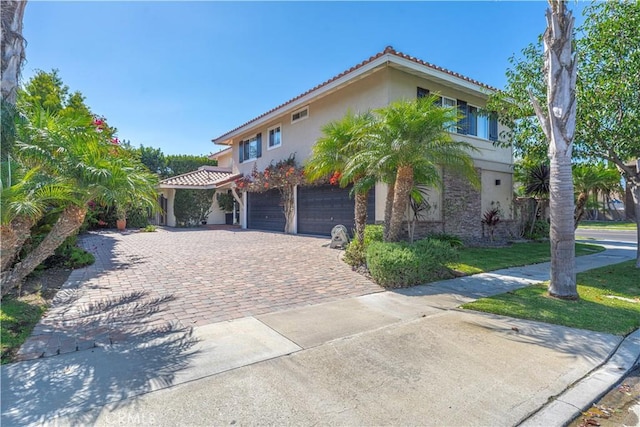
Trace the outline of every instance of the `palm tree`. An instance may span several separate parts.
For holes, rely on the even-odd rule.
[[[401,228],[412,190],[416,184],[436,186],[441,184],[441,168],[444,167],[464,174],[471,181],[477,184],[477,178],[469,152],[475,150],[469,143],[453,140],[445,128],[458,120],[457,109],[436,106],[437,94],[415,100],[401,100],[375,111],[381,121],[375,129],[377,136],[350,160],[347,170],[357,167],[362,167],[377,174],[380,179],[392,185],[392,191],[388,192],[387,204],[391,209],[389,220],[385,224],[387,241],[396,241],[400,239]]]
[[[16,98],[20,73],[24,59],[24,39],[22,35],[23,17],[27,1],[25,0],[3,0],[1,7],[1,26],[2,34],[1,49],[2,53],[1,68],[1,87],[2,101],[11,105],[15,105]]]
[[[536,202],[531,222],[530,234],[532,234],[534,229],[537,216],[543,200],[548,198],[550,189],[549,187],[550,169],[548,165],[543,163],[531,166],[525,166],[523,171],[524,187],[524,193],[535,198]]]
[[[68,237],[76,233],[84,221],[90,201],[106,204],[135,201],[137,206],[157,209],[156,177],[147,171],[130,153],[106,140],[105,136],[95,131],[86,115],[81,113],[60,115],[48,113],[38,106],[33,106],[24,111],[26,121],[18,125],[18,139],[15,153],[26,170],[37,169],[58,186],[64,196],[57,199],[58,219],[40,244],[22,260],[9,269],[2,272],[2,295],[17,285],[42,262]],[[17,197],[8,202],[17,206]],[[25,215],[20,218],[30,218]]]
[[[530,91],[530,96],[536,114],[549,145],[550,171],[550,205],[551,219],[550,230],[551,252],[551,269],[549,291],[550,296],[566,299],[578,299],[575,265],[575,236],[574,227],[573,185],[571,177],[572,153],[576,119],[576,98],[575,94],[577,71],[573,31],[574,19],[564,0],[549,0],[549,8],[546,13],[547,21],[547,28],[543,36],[545,65],[544,70],[547,83],[547,103],[544,109]]]
[[[369,112],[354,114],[349,111],[343,118],[328,123],[322,127],[322,136],[312,148],[312,154],[305,164],[305,175],[309,181],[313,182],[331,175],[334,181],[344,188],[349,185],[353,185],[353,192],[355,196],[354,214],[356,231],[355,235],[356,241],[362,243],[364,239],[364,230],[367,220],[367,208],[369,191],[375,184],[375,179],[367,170],[366,165],[362,164],[347,170],[346,166],[350,158],[362,149],[374,135],[375,120],[373,115]]]

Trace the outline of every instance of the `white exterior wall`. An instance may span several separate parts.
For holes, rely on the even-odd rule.
[[[174,207],[175,193],[175,189],[165,189],[160,189],[160,193],[164,195],[165,198],[167,198],[167,212],[165,213],[166,217],[166,225],[170,227],[176,227],[176,220],[173,207]]]

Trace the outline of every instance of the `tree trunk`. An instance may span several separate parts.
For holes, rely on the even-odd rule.
[[[551,264],[549,295],[565,299],[578,299],[575,265],[574,200],[571,160],[576,118],[576,102],[575,91],[577,72],[576,60],[572,39],[574,21],[571,12],[567,11],[565,2],[561,0],[549,0],[550,8],[546,11],[547,28],[544,34],[545,74],[547,81],[547,107],[545,112],[531,94],[531,99],[538,118],[549,143],[550,172]]]
[[[635,177],[627,180],[627,184],[630,188],[634,203],[634,208],[636,225],[637,235],[637,245],[636,267],[640,269],[640,173],[637,173]]]
[[[585,213],[585,206],[588,198],[588,194],[584,192],[580,192],[577,199],[574,216],[574,230],[577,228]]]
[[[25,242],[30,236],[30,228],[34,225],[34,221],[28,218],[20,218],[20,217],[11,221],[10,224],[1,227],[1,248],[0,252],[1,266],[0,271],[4,271],[7,270],[15,259]]]
[[[367,218],[368,191],[366,192],[356,193],[355,198],[355,203],[354,212],[355,216],[356,240],[358,243],[362,244],[364,240],[364,236]]]
[[[18,85],[21,68],[24,60],[24,39],[22,35],[23,21],[24,12],[27,1],[19,0],[3,0],[1,7],[1,27],[2,33],[1,48],[2,52],[1,65],[1,92],[2,100],[12,105],[15,105]]]
[[[385,211],[384,222],[383,237],[384,241],[388,241],[389,232],[393,207],[393,201],[395,193],[395,182],[393,182],[388,184],[387,189],[387,194],[385,204]]]
[[[285,218],[285,222],[284,233],[289,234],[293,234],[294,230],[293,231],[295,220],[295,198],[294,200],[295,187],[288,185],[280,189],[281,199],[283,203],[283,211]]]
[[[40,244],[23,260],[15,265],[12,269],[2,273],[1,288],[1,296],[5,295],[12,289],[18,286],[26,276],[30,274],[34,269],[50,256],[54,254],[55,250],[63,243],[66,238],[72,235],[80,228],[84,220],[87,210],[86,208],[75,205],[69,205],[63,211],[51,230]]]
[[[395,183],[395,187],[391,217],[387,241],[395,242],[400,240],[401,229],[403,220],[404,219],[407,202],[414,184],[413,179],[413,168],[410,166],[400,166],[397,171]]]

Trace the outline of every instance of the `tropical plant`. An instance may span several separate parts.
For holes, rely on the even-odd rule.
[[[24,170],[29,171],[36,170],[64,189],[64,197],[53,205],[59,212],[58,218],[51,230],[37,247],[19,262],[2,272],[2,296],[18,284],[43,261],[69,236],[77,232],[83,223],[90,201],[107,205],[135,200],[136,206],[157,210],[156,189],[157,178],[151,174],[125,150],[112,143],[108,135],[97,131],[92,119],[82,112],[64,114],[47,112],[39,105],[23,105],[23,118],[17,125],[18,139],[15,146],[15,155]],[[19,198],[14,196],[7,203],[13,203]]]
[[[351,157],[364,148],[375,135],[373,131],[375,124],[375,117],[370,113],[353,114],[349,111],[345,116],[340,119],[328,123],[322,127],[322,137],[314,144],[311,155],[305,165],[305,175],[308,181],[312,182],[329,177],[329,183],[343,187],[353,185],[352,193],[355,193],[354,217],[355,221],[355,241],[362,243],[364,239],[364,232],[367,220],[367,207],[369,191],[375,184],[375,178],[369,174],[365,164],[355,165],[347,170],[346,165]]]
[[[550,186],[550,167],[545,163],[541,163],[541,164],[529,165],[522,168],[521,177],[524,181],[524,193],[528,196],[535,197],[535,206],[530,220],[531,226],[528,234],[533,234],[533,228],[537,220],[543,202],[549,198]]]
[[[461,173],[471,182],[477,185],[478,181],[469,152],[476,150],[471,144],[460,141],[454,141],[445,128],[458,120],[458,112],[456,108],[447,108],[436,106],[437,94],[415,100],[399,100],[375,111],[379,118],[379,123],[374,129],[376,137],[370,139],[369,143],[355,154],[348,163],[345,170],[349,173],[354,170],[363,168],[390,185],[386,204],[392,208],[385,211],[385,240],[396,241],[400,239],[401,228],[411,193],[416,184],[422,184],[426,186],[437,186],[441,184],[441,168]]]
[[[500,220],[501,213],[499,208],[492,208],[486,211],[485,211],[482,217],[482,222],[488,229],[490,239],[493,243],[494,239],[495,230]]]

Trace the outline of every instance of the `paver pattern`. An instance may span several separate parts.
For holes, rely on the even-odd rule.
[[[19,358],[23,360],[85,349],[132,339],[153,329],[166,331],[197,326],[296,307],[382,291],[379,287],[339,260],[339,251],[329,248],[329,239],[236,229],[207,229],[181,230],[164,228],[155,233],[106,231],[82,236],[80,244],[97,257],[94,265],[73,272],[54,300],[52,307],[20,350]]]

